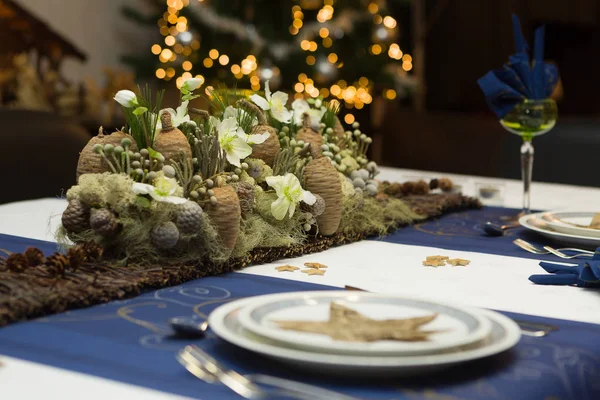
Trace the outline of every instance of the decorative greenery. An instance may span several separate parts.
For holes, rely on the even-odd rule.
[[[124,107],[124,110],[127,123],[127,128],[135,139],[136,143],[140,149],[151,147],[153,142],[157,123],[159,120],[159,112],[164,94],[164,90],[160,90],[156,94],[155,100],[152,99],[152,92],[147,83],[143,90],[138,86],[137,102],[138,104],[137,108],[129,107]]]

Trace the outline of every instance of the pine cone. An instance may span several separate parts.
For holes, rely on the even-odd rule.
[[[450,179],[446,178],[442,178],[438,180],[438,182],[439,186],[442,191],[447,192],[451,191],[453,187],[453,183]]]
[[[45,259],[43,252],[39,249],[34,247],[29,247],[25,250],[24,254],[26,257],[30,266],[37,266],[44,263]]]
[[[69,259],[64,255],[60,253],[55,253],[47,258],[45,264],[48,270],[52,273],[58,275],[64,275],[65,270],[69,267]]]
[[[326,205],[324,200],[322,196],[315,194],[315,196],[316,200],[314,204],[310,205],[306,204],[307,203],[302,203],[302,209],[310,213],[315,217],[322,215],[325,210]]]
[[[28,259],[24,254],[18,253],[13,253],[8,256],[6,260],[6,264],[9,269],[14,272],[22,272],[29,267]]]
[[[119,224],[115,214],[111,210],[104,208],[100,209],[92,209],[90,217],[90,225],[95,232],[103,236],[108,237],[113,236],[117,232],[119,228]]]
[[[432,179],[429,184],[430,189],[433,190],[437,189],[439,187],[439,183],[438,179]]]
[[[178,229],[183,233],[198,233],[201,226],[201,222],[203,217],[203,211],[200,205],[193,201],[188,201],[181,206],[178,211],[176,217]]]
[[[161,249],[169,249],[175,246],[179,239],[179,232],[175,224],[169,221],[160,224],[154,227],[151,233],[151,239],[153,244],[157,247]]]
[[[76,246],[70,248],[67,253],[67,257],[69,265],[72,269],[76,269],[80,267],[87,259],[87,255],[84,249],[80,246]]]
[[[63,212],[61,220],[64,227],[68,232],[79,233],[89,229],[90,225],[89,226],[90,211],[88,207],[79,200],[75,199],[70,201],[65,211]]]
[[[90,259],[98,259],[102,257],[103,252],[103,248],[99,245],[93,241],[88,241],[79,246],[81,246],[81,247],[85,252],[87,258]]]
[[[237,187],[237,194],[239,198],[241,211],[241,216],[244,217],[252,212],[254,206],[255,198],[254,193],[254,189],[253,185],[247,182],[241,182]]]

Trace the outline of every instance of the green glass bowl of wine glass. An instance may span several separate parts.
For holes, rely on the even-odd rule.
[[[547,133],[555,126],[558,115],[558,111],[556,103],[553,99],[548,98],[539,100],[527,99],[511,110],[500,122],[505,129],[512,133],[519,135],[526,141],[530,141],[535,137]]]
[[[530,197],[532,178],[534,154],[534,148],[532,142],[533,138],[546,133],[555,127],[558,115],[558,111],[556,103],[553,99],[548,98],[539,100],[527,99],[516,106],[500,120],[501,125],[510,132],[520,136],[523,140],[521,148],[521,172],[523,184],[523,206],[521,215],[530,213]]]

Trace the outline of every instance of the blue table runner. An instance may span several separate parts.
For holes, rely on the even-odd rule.
[[[334,289],[326,286],[237,273],[205,278],[174,287],[149,292],[138,297],[15,324],[0,329],[0,354],[15,357],[172,393],[202,399],[234,399],[239,398],[224,386],[204,384],[185,371],[174,358],[175,352],[186,344],[193,342],[241,373],[264,373],[305,381],[362,398],[375,399],[445,399],[600,399],[600,325],[537,317],[503,312],[506,316],[525,321],[557,325],[561,329],[543,338],[523,337],[515,349],[500,355],[458,366],[431,376],[419,378],[386,380],[375,382],[339,379],[296,372],[289,367],[227,344],[211,335],[205,340],[190,341],[172,338],[167,322],[170,317],[186,316],[202,320],[217,306],[233,299],[268,293]],[[510,212],[505,209],[486,209],[455,214],[399,231],[383,239],[391,242],[520,256],[528,255],[511,244],[511,238],[489,238],[481,236],[479,230],[483,222]],[[0,248],[19,252],[29,245],[35,245],[47,252],[54,250],[56,244],[0,235]]]

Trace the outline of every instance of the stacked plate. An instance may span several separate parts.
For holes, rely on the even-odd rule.
[[[588,227],[596,213],[590,212],[550,211],[525,215],[519,219],[520,224],[527,229],[537,232],[544,236],[556,241],[562,243],[595,249],[600,246],[600,229],[592,229]]]
[[[513,321],[502,315],[491,311],[455,306],[427,300],[355,291],[318,291],[266,295],[242,299],[221,306],[209,315],[209,325],[215,334],[226,341],[243,348],[284,362],[315,371],[346,375],[411,375],[428,372],[460,363],[493,355],[509,349],[519,341],[520,329]],[[343,305],[373,320],[398,319],[438,315],[433,321],[422,328],[428,331],[435,331],[427,341],[398,341],[352,342],[336,340],[324,334],[312,333],[281,329],[274,321],[328,321],[331,302]]]

